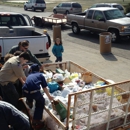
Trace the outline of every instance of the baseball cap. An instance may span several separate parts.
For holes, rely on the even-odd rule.
[[[32,72],[35,71],[39,71],[40,69],[38,64],[35,64],[31,65],[30,69]]]
[[[62,74],[60,74],[57,73],[53,75],[53,80],[57,81],[55,82],[60,82],[65,80],[65,76],[64,78]]]

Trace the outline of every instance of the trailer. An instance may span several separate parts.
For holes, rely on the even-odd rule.
[[[61,24],[59,25],[64,24],[66,24],[67,18],[66,20],[66,15],[62,14],[51,14],[51,15],[47,17],[41,16],[33,16],[32,19],[34,21],[35,25],[41,27],[46,23],[57,24]]]
[[[101,87],[93,88],[83,91],[75,92],[68,95],[68,101],[67,105],[63,103],[67,110],[67,114],[65,122],[63,122],[58,118],[56,116],[53,112],[53,110],[46,107],[45,108],[46,114],[47,112],[49,116],[53,123],[57,125],[56,128],[50,129],[49,127],[49,130],[56,130],[54,129],[63,130],[114,130],[127,130],[130,126],[130,91],[125,89],[127,87],[128,89],[130,85],[130,81],[125,81],[117,83],[112,83],[112,84],[103,78],[99,76],[92,72],[91,71],[92,77],[92,83],[95,83],[100,80],[105,81],[106,85]],[[44,64],[44,69],[46,70],[50,70],[55,71],[57,67],[62,65],[63,70],[67,69],[70,73],[76,72],[81,73],[90,72],[90,71],[71,61],[67,61],[65,62]],[[24,97],[23,99],[22,97],[21,101],[25,109],[23,109],[24,113],[26,109],[27,116],[28,114],[31,120],[32,118],[32,112],[27,108]],[[98,107],[101,107],[101,102],[105,103],[104,104],[108,103],[107,107],[105,107],[99,110]],[[96,99],[95,97],[95,93],[97,97]],[[43,115],[44,116],[45,112]]]

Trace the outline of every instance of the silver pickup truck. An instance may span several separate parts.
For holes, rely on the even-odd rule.
[[[80,33],[80,29],[86,29],[92,32],[100,33],[103,32],[111,32],[112,36],[112,42],[116,42],[119,41],[121,35],[122,36],[130,36],[130,18],[127,17],[123,14],[122,14],[120,10],[115,8],[100,7],[98,8],[93,8],[86,10],[88,11],[83,13],[77,14],[68,14],[67,17],[67,24],[71,25],[72,26],[72,30],[74,34],[78,34]]]
[[[6,53],[8,53],[12,46],[18,45],[19,42],[24,40],[28,40],[30,44],[29,45],[29,50],[42,62],[43,62],[48,59],[49,59],[50,56],[48,52],[49,46],[48,40],[47,36],[35,31],[35,27],[34,27],[30,18],[28,15],[18,13],[10,12],[0,12],[0,52],[2,55],[2,61]]]

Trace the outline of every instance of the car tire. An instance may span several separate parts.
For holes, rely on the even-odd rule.
[[[53,13],[56,14],[57,14],[57,12],[54,8]]]
[[[24,10],[27,10],[27,8],[28,7],[24,6]]]
[[[35,11],[35,9],[36,8],[32,7],[32,10]]]
[[[74,23],[72,25],[72,32],[75,34],[79,34],[80,32],[80,28],[79,28],[78,24]]]
[[[65,13],[66,15],[70,13],[69,12],[68,9]]]
[[[115,29],[112,29],[108,31],[111,33],[111,42],[114,43],[118,42],[120,40],[119,31]]]
[[[42,19],[40,18],[38,18],[38,26],[41,27],[43,26]]]
[[[38,18],[34,17],[34,20],[35,26],[38,26]]]

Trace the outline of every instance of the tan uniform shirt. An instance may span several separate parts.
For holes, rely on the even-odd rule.
[[[23,71],[22,65],[20,63],[19,57],[17,56],[15,56],[11,58],[7,61],[6,62],[0,71],[0,83],[3,85],[5,85],[10,82],[15,82],[18,78],[23,77],[25,77],[25,75]]]

